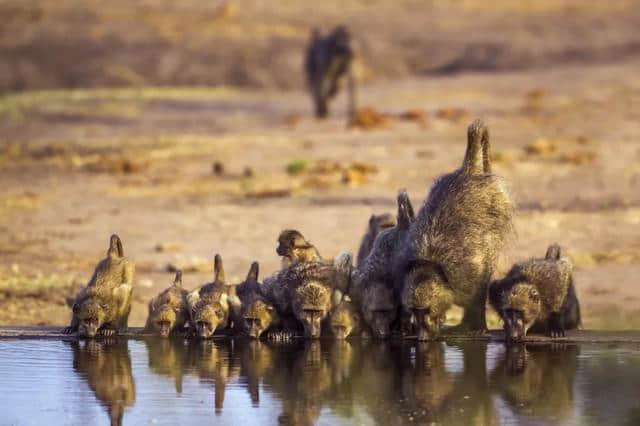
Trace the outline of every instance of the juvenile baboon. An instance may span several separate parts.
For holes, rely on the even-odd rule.
[[[188,292],[182,288],[182,271],[177,271],[174,282],[171,286],[163,291],[157,296],[150,301],[149,306],[148,319],[145,327],[147,332],[157,333],[162,337],[167,337],[173,333],[183,331],[188,322],[189,312],[187,305],[187,296]]]
[[[187,295],[187,304],[190,316],[190,325],[195,334],[201,338],[207,338],[212,336],[216,330],[228,327],[233,316],[238,314],[240,307],[240,301],[237,296],[235,286],[226,285],[224,275],[222,260],[220,255],[216,253],[214,261],[214,281],[203,286],[193,291]]]
[[[459,332],[481,332],[486,330],[485,307],[487,288],[500,253],[512,229],[513,205],[501,178],[491,173],[489,153],[489,132],[482,121],[476,120],[468,127],[468,142],[465,157],[461,168],[436,180],[425,202],[411,226],[405,246],[393,263],[397,289],[402,301],[403,308],[413,314],[420,340],[427,340],[438,336],[447,308],[454,303],[464,308],[464,316],[461,324],[451,330]]]
[[[349,119],[353,118],[355,111],[355,81],[352,69],[354,53],[351,43],[351,37],[345,26],[338,26],[328,36],[322,37],[318,29],[314,29],[306,54],[304,66],[309,90],[313,99],[316,118],[325,118],[328,114],[328,101],[336,95],[341,87],[343,76],[347,77],[349,103],[348,108]]]
[[[131,296],[133,287],[134,263],[128,260],[124,255],[121,239],[115,234],[110,237],[110,244],[106,257],[97,264],[92,277],[87,286],[79,292],[72,304],[72,318],[70,326],[62,330],[66,335],[76,332],[83,337],[93,337],[98,334],[107,336],[127,331],[128,319],[131,308]]]
[[[258,280],[259,266],[258,262],[253,262],[245,281],[237,286],[237,294],[241,302],[240,318],[237,324],[240,332],[244,333],[252,338],[258,338],[271,327],[280,326],[280,321],[279,316],[274,306],[265,296],[262,291],[262,286]]]
[[[357,264],[358,266],[362,264],[364,260],[371,251],[377,236],[382,230],[396,226],[396,219],[388,213],[378,215],[372,215],[369,220],[367,230],[361,242],[357,257]]]
[[[397,225],[381,231],[376,238],[369,254],[352,273],[352,280],[349,293],[353,301],[361,310],[364,319],[376,338],[387,338],[391,332],[391,324],[396,320],[400,304],[398,297],[394,294],[393,261],[405,238],[414,217],[413,207],[406,191],[400,191],[397,198]]]
[[[283,269],[265,281],[265,293],[274,303],[280,315],[284,318],[292,316],[303,326],[305,338],[320,338],[322,321],[326,318],[331,307],[337,304],[349,286],[352,267],[352,258],[350,254],[343,253],[332,264],[321,260],[309,262],[301,261],[292,264],[288,267]]]
[[[321,256],[315,246],[305,239],[299,231],[295,230],[285,230],[280,233],[278,240],[278,246],[276,250],[277,254],[282,257],[281,268],[284,269],[298,262],[318,262],[322,260]]]
[[[564,336],[566,329],[572,329],[580,326],[580,308],[574,287],[572,274],[573,266],[569,259],[561,256],[560,245],[554,244],[548,247],[545,258],[536,258],[515,264],[503,279],[494,281],[490,286],[489,301],[504,321],[505,339],[510,340],[522,340],[529,330],[548,333],[552,337]]]
[[[341,301],[335,306],[331,310],[328,317],[327,326],[331,335],[335,338],[342,340],[352,335],[360,337],[368,337],[369,335],[367,328],[360,314],[358,307],[353,303],[348,295],[344,295]]]

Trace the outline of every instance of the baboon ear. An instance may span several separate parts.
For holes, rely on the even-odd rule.
[[[215,282],[222,282],[222,284],[225,280],[225,278],[222,259],[220,255],[216,254],[214,258],[214,278]]]
[[[540,297],[538,291],[535,289],[531,289],[529,295],[530,298],[532,302],[537,303],[540,301]]]
[[[398,193],[397,200],[398,211],[397,216],[397,223],[400,228],[407,228],[414,219],[414,211],[410,200],[407,191],[403,189]]]
[[[173,284],[174,286],[178,286],[178,287],[182,286],[182,270],[177,270],[176,273]]]
[[[259,269],[259,263],[254,261],[251,265],[246,280],[249,281],[258,281]]]
[[[547,252],[546,253],[545,258],[549,260],[559,260],[561,256],[561,247],[556,243],[554,243],[547,248]]]

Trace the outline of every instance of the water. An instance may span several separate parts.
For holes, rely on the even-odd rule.
[[[17,425],[71,424],[75,425],[142,424],[230,424],[234,425],[307,424],[428,424],[435,423],[461,425],[555,424],[562,425],[640,425],[640,345],[537,345],[506,347],[497,343],[464,342],[455,344],[403,342],[301,342],[277,344],[243,341],[211,341],[199,342],[109,339],[100,341],[0,340],[0,424]]]

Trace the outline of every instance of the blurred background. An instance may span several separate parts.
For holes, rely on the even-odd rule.
[[[640,190],[640,9],[635,1],[586,2],[581,0],[493,1],[459,0],[197,1],[0,0],[0,325],[65,324],[71,316],[64,299],[87,282],[97,261],[104,256],[111,232],[121,235],[126,253],[138,264],[131,325],[143,325],[148,299],[172,282],[172,269],[185,269],[184,285],[191,290],[211,278],[213,253],[222,253],[230,282],[240,281],[254,259],[260,261],[262,277],[277,270],[276,237],[283,228],[298,228],[327,258],[343,251],[356,252],[371,213],[394,212],[396,190],[407,187],[417,210],[435,177],[458,167],[465,151],[467,123],[482,116],[491,127],[494,170],[506,177],[518,204],[517,237],[505,251],[498,274],[503,274],[516,260],[543,255],[548,244],[558,241],[573,260],[585,328],[624,329],[640,327]],[[342,23],[352,32],[359,112],[354,126],[347,126],[344,90],[331,102],[329,119],[315,120],[303,72],[305,50],[314,26],[326,33]]]

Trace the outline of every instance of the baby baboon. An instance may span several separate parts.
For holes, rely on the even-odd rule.
[[[285,230],[280,233],[278,240],[278,246],[276,250],[277,254],[282,257],[282,263],[281,268],[284,269],[298,262],[317,262],[321,261],[321,257],[317,249],[308,241],[303,237],[301,233],[296,230]]]
[[[338,26],[335,30],[324,38],[316,28],[312,33],[312,37],[308,46],[304,66],[309,90],[313,99],[316,117],[323,118],[328,115],[328,101],[336,95],[340,89],[342,81],[342,77],[346,75],[348,84],[349,95],[348,114],[351,120],[355,114],[355,81],[352,70],[352,64],[354,53],[351,43],[351,37],[345,26]]]
[[[401,296],[403,308],[413,314],[418,330],[418,339],[423,340],[435,338],[444,319],[444,313],[453,302],[465,309],[462,323],[452,331],[471,332],[481,332],[486,330],[485,307],[487,288],[502,248],[512,230],[513,206],[502,179],[491,173],[489,154],[489,136],[487,128],[482,121],[476,120],[468,127],[468,142],[465,157],[461,168],[436,180],[425,202],[411,226],[405,246],[394,262],[394,276],[396,280],[396,288]]]
[[[148,332],[156,333],[163,337],[167,337],[173,333],[182,331],[187,324],[189,313],[186,300],[188,292],[182,288],[182,271],[177,271],[173,285],[166,289],[150,301],[149,306],[149,310],[147,322],[145,327]]]
[[[76,332],[81,336],[90,337],[97,335],[111,335],[127,331],[128,319],[131,308],[131,296],[133,287],[134,263],[130,261],[124,256],[122,244],[120,238],[115,234],[110,237],[110,246],[107,252],[107,257],[99,262],[88,285],[79,292],[72,304],[72,317],[71,324],[62,332],[69,334]]]
[[[392,215],[388,213],[377,215],[372,215],[369,220],[367,231],[362,240],[357,257],[357,265],[361,265],[372,249],[377,236],[382,230],[396,226],[396,220]]]
[[[352,258],[350,254],[343,253],[331,264],[323,261],[303,262],[297,262],[279,272],[265,282],[265,292],[274,303],[282,317],[294,316],[303,327],[305,338],[320,338],[321,330],[321,323],[326,317],[331,307],[339,301],[344,293],[348,289],[352,267]]]
[[[259,266],[258,262],[253,262],[246,279],[243,283],[237,286],[237,294],[241,302],[240,318],[237,325],[240,331],[252,338],[258,338],[271,327],[278,326],[280,322],[278,313],[272,303],[270,303],[262,293],[262,286],[258,280]]]
[[[406,191],[402,191],[398,194],[397,203],[398,207],[397,218],[397,225],[381,231],[376,238],[369,254],[352,273],[352,282],[348,292],[356,305],[360,307],[363,317],[375,337],[380,338],[388,337],[391,331],[391,325],[396,319],[398,313],[399,301],[394,293],[392,269],[394,259],[405,238],[414,217],[413,207]]]
[[[344,295],[340,303],[333,307],[328,318],[328,326],[330,333],[334,338],[342,340],[352,335],[360,337],[368,337],[368,333],[365,325],[360,315],[359,310],[351,300],[348,295]]]
[[[230,325],[231,317],[238,314],[240,306],[240,301],[237,296],[235,286],[225,285],[224,271],[221,256],[216,253],[214,263],[214,281],[203,286],[193,291],[187,295],[187,302],[190,318],[190,325],[194,333],[201,338],[207,338],[212,336],[217,329],[228,327]]]
[[[492,282],[489,292],[489,301],[504,321],[505,336],[507,340],[522,340],[529,330],[548,333],[552,337],[564,336],[566,329],[572,329],[580,326],[580,309],[573,282],[572,274],[573,266],[569,259],[561,256],[560,245],[554,244],[547,249],[545,258],[534,258],[514,265],[504,279]]]

